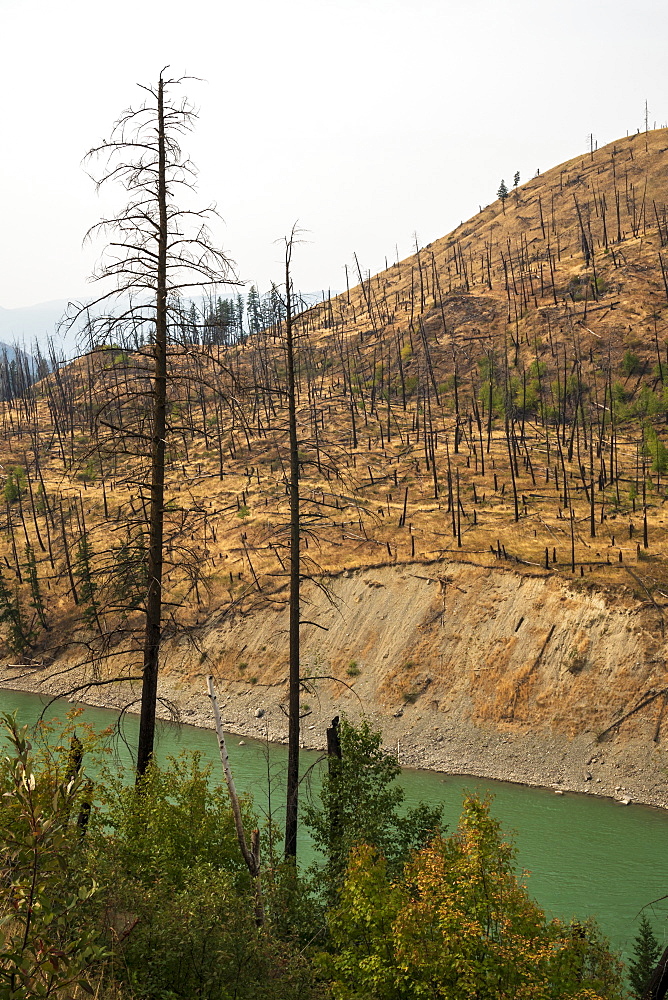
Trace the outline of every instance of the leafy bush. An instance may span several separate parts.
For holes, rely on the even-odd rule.
[[[11,750],[0,762],[0,791],[4,804],[0,817],[0,922],[0,1000],[36,1000],[40,997],[66,998],[99,967],[99,997],[120,991],[137,1000],[326,1000],[423,1000],[427,997],[490,1000],[617,1000],[622,996],[619,964],[592,922],[548,922],[515,873],[513,849],[505,842],[487,803],[467,798],[457,832],[448,838],[440,828],[440,812],[423,805],[402,815],[403,792],[394,781],[400,769],[368,724],[340,723],[341,760],[330,758],[319,805],[306,810],[313,836],[327,863],[309,888],[293,866],[277,863],[272,846],[263,860],[264,927],[256,927],[250,878],[240,856],[226,792],[196,754],[182,754],[160,769],[154,762],[137,785],[118,773],[104,772],[95,790],[77,773],[81,752],[95,742],[78,727],[84,739],[67,748],[72,724],[52,751],[32,750],[13,719],[3,719]],[[86,834],[81,823],[84,800],[94,804]],[[255,822],[249,800],[241,805],[247,828]],[[334,903],[325,925],[322,897]],[[277,830],[270,826],[270,846],[278,840]]]
[[[89,904],[98,889],[93,879],[78,874],[76,862],[80,855],[80,830],[77,822],[83,780],[71,774],[63,776],[39,766],[32,754],[25,727],[20,730],[13,716],[0,716],[3,733],[11,747],[0,763],[0,791],[3,803],[0,819],[0,885],[4,888],[0,900],[0,1000],[28,1000],[57,994],[78,984],[85,985],[87,973],[106,956],[99,928],[90,922]]]
[[[251,907],[239,895],[229,874],[212,865],[200,864],[187,870],[189,878],[175,889],[163,880],[150,886],[137,898],[134,913],[139,922],[128,938],[123,954],[128,983],[138,996],[149,998],[200,998],[204,1000],[292,1000],[313,997],[310,987],[314,977],[306,961],[289,944],[270,933],[259,934],[254,922]]]
[[[199,754],[183,754],[169,760],[165,769],[152,764],[138,785],[126,785],[120,777],[106,775],[101,808],[91,832],[90,868],[101,884],[105,911],[132,928],[116,949],[117,973],[139,998],[202,998],[206,1000],[285,1000],[309,998],[313,973],[287,934],[285,941],[279,933],[283,925],[294,923],[294,915],[281,913],[273,897],[274,873],[266,878],[267,909],[273,916],[272,926],[259,933],[255,923],[250,878],[240,854],[226,788],[213,784],[211,766],[203,766]],[[246,829],[256,825],[249,799],[241,801]],[[300,883],[294,891],[304,893]]]
[[[442,997],[451,1000],[524,1000],[606,996],[610,1000],[622,996],[620,966],[592,923],[565,925],[557,921],[548,922],[514,871],[514,850],[503,840],[498,822],[489,816],[489,804],[471,796],[465,802],[458,830],[449,839],[439,835],[412,856],[399,876],[395,876],[383,855],[366,844],[359,844],[352,853],[338,905],[328,916],[334,949],[322,962],[332,978],[335,1000],[386,1000]]]
[[[101,806],[94,832],[96,840],[96,873],[101,881],[112,883],[122,875],[141,890],[159,880],[168,882],[173,889],[182,886],[192,868],[204,864],[227,871],[240,886],[247,875],[239,851],[226,789],[220,785],[211,786],[211,765],[202,766],[200,754],[184,754],[170,758],[166,769],[152,764],[138,785],[128,784],[123,775],[105,774],[101,796]],[[251,824],[250,803],[246,800],[244,807],[247,821]]]
[[[294,940],[307,944],[318,916],[294,870],[286,878],[280,865],[266,868],[266,910],[272,922],[260,931],[256,927],[247,870],[241,861],[226,790],[212,784],[210,768],[202,766],[197,755],[181,755],[162,770],[153,764],[138,785],[123,780],[132,776],[104,772],[92,810],[93,783],[75,775],[90,740],[78,725],[84,739],[68,750],[69,727],[59,745],[33,749],[13,719],[3,718],[12,749],[0,762],[0,793],[4,802],[0,815],[0,943],[0,1000],[35,1000],[39,997],[65,998],[99,966],[98,996],[115,995],[118,979],[124,996],[159,1000],[198,997],[208,1000],[310,1000],[316,996],[313,969]],[[253,823],[248,800],[242,806],[247,824]],[[86,833],[82,824],[83,815],[91,815]]]
[[[311,832],[315,846],[325,857],[325,868],[316,875],[327,896],[333,897],[343,881],[350,853],[354,846],[363,842],[371,845],[383,854],[391,870],[398,870],[412,850],[423,844],[441,826],[442,810],[422,804],[401,815],[404,792],[396,782],[400,769],[396,759],[382,749],[381,734],[371,728],[366,720],[356,727],[343,718],[338,729],[342,753],[341,760],[330,758],[328,769],[323,777],[320,806],[311,803],[305,810],[304,820]]]

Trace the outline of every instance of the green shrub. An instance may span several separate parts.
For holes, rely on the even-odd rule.
[[[26,728],[20,729],[13,716],[0,716],[0,728],[9,745],[5,744],[0,762],[0,792],[3,804],[0,813],[0,943],[0,999],[5,1000],[36,1000],[40,997],[67,995],[78,984],[85,985],[89,971],[106,956],[100,927],[91,918],[91,901],[97,890],[95,881],[80,871],[77,863],[81,858],[79,816],[83,779],[41,766],[32,752]]]
[[[166,880],[174,888],[189,878],[189,869],[200,864],[210,864],[227,871],[239,881],[244,881],[246,871],[239,852],[226,788],[211,783],[212,765],[202,765],[200,754],[184,754],[170,758],[166,769],[152,764],[137,787],[126,783],[124,775],[105,775],[100,821],[103,825],[97,827],[99,853],[97,873],[112,882],[120,871],[137,886],[147,886],[157,879]],[[245,801],[244,808],[249,825],[254,825],[249,802]]]
[[[381,734],[371,728],[366,720],[356,727],[343,718],[338,729],[342,755],[341,761],[330,758],[328,769],[323,775],[320,805],[309,804],[304,813],[304,821],[311,832],[316,849],[325,857],[325,868],[316,875],[319,887],[329,899],[334,897],[343,880],[350,853],[354,846],[362,842],[372,845],[384,854],[392,871],[397,871],[413,849],[422,845],[441,824],[441,808],[434,809],[422,804],[402,815],[403,791],[396,781],[400,768],[395,758],[382,749]]]
[[[592,922],[565,924],[547,919],[516,874],[513,850],[503,838],[499,823],[489,815],[489,804],[473,797],[466,798],[458,830],[452,837],[435,836],[412,856],[399,875],[393,874],[383,853],[363,843],[353,849],[338,903],[327,918],[334,947],[323,963],[331,978],[335,1000],[392,1000],[437,997],[449,1000],[483,1000],[548,998],[552,1000],[603,997],[613,1000],[622,998],[621,966]]]
[[[305,957],[280,933],[286,917],[281,896],[277,904],[273,895],[274,878],[269,857],[265,870],[266,907],[273,920],[260,934],[256,928],[250,878],[240,854],[227,789],[212,781],[212,767],[203,765],[198,754],[185,753],[170,759],[164,769],[152,764],[137,786],[124,784],[122,777],[106,776],[102,811],[97,815],[91,838],[90,868],[103,888],[105,910],[128,921],[134,927],[118,950],[117,974],[136,996],[152,1000],[201,998],[205,1000],[298,1000],[310,1000],[313,974]],[[249,799],[241,799],[246,831],[257,825]],[[305,892],[299,882],[294,892]]]
[[[165,1000],[175,998],[211,1000],[305,1000],[316,995],[310,990],[314,975],[307,962],[291,944],[270,933],[258,934],[250,905],[238,893],[229,874],[212,865],[201,864],[189,869],[187,880],[174,889],[167,881],[157,881],[146,888],[133,902],[138,923],[127,939],[123,952],[124,978],[139,997]]]
[[[97,477],[97,470],[93,459],[89,459],[86,464],[77,475],[77,478],[81,481],[87,483],[91,483],[95,481]]]
[[[26,478],[24,470],[20,465],[10,466],[7,471],[7,476],[4,488],[4,499],[7,504],[12,504],[18,501],[24,495],[26,488]]]
[[[639,372],[641,368],[641,360],[639,356],[627,348],[624,354],[621,366],[624,375],[628,377]]]

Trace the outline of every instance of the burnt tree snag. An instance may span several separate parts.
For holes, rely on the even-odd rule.
[[[136,349],[140,333],[147,343],[143,350],[150,374],[146,410],[151,416],[144,430],[133,435],[145,450],[148,464],[144,480],[150,497],[143,527],[148,537],[144,610],[142,690],[137,760],[137,777],[144,775],[153,754],[162,617],[166,439],[167,435],[168,347],[172,325],[176,339],[181,318],[180,294],[229,281],[231,266],[227,256],[212,244],[207,224],[214,210],[182,209],[175,203],[175,192],[193,191],[197,172],[180,148],[179,139],[193,128],[195,113],[186,100],[172,101],[166,91],[184,80],[165,78],[163,69],[156,84],[141,87],[148,96],[140,107],[126,111],[114,125],[110,138],[88,152],[86,162],[102,160],[102,170],[96,181],[97,189],[111,181],[119,182],[127,193],[127,203],[116,215],[104,218],[89,230],[87,239],[100,234],[109,238],[107,249],[93,279],[112,282],[114,287],[89,303],[76,307],[69,316],[72,325],[85,313],[92,347],[111,342]],[[118,434],[123,428],[116,426],[111,429]]]

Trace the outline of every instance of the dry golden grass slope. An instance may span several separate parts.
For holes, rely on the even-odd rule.
[[[359,285],[298,317],[300,445],[304,572],[313,579],[303,632],[308,675],[333,675],[347,682],[321,681],[322,690],[388,715],[428,711],[477,726],[570,734],[601,731],[642,704],[619,730],[660,742],[665,695],[664,610],[668,602],[668,540],[664,510],[668,457],[664,444],[668,413],[668,216],[668,131],[660,130],[623,139],[534,177],[448,235],[374,277],[361,272]],[[141,590],[148,360],[142,350],[94,352],[41,382],[31,399],[3,405],[0,426],[3,466],[20,465],[27,477],[19,499],[6,505],[3,541],[8,663],[32,663],[42,679],[69,665],[81,684],[86,660],[95,680],[138,672],[140,615],[128,604]],[[288,453],[282,328],[279,321],[237,346],[174,345],[171,368],[166,581],[166,669],[172,680],[197,685],[213,666],[232,702],[266,686],[282,698],[287,642],[284,624],[288,559],[286,476]],[[32,634],[19,650],[16,631]]]

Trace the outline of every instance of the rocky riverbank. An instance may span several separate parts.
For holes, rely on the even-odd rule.
[[[364,711],[403,766],[480,776],[597,795],[668,808],[668,763],[662,730],[668,690],[665,643],[648,607],[631,600],[611,604],[603,594],[566,587],[561,580],[536,573],[444,561],[368,568],[326,578],[326,587],[304,586],[302,598],[310,620],[302,625],[302,735],[304,747],[324,749],[327,727],[335,714],[356,718]],[[160,713],[197,726],[213,726],[205,678],[214,675],[226,728],[234,734],[285,741],[287,734],[287,605],[286,601],[243,608],[203,623],[195,636],[179,636],[163,644],[160,686]],[[137,708],[139,685],[114,679],[137,673],[136,664],[120,651],[98,665],[94,677],[64,649],[56,659],[39,666],[0,665],[0,686],[66,696],[109,708]]]
[[[559,734],[515,733],[464,722],[433,710],[408,705],[391,717],[378,711],[366,713],[372,724],[382,731],[385,748],[405,767],[496,779],[553,789],[556,794],[577,792],[613,798],[622,804],[639,803],[668,809],[668,758],[662,747],[654,743],[648,731],[626,739],[618,735],[601,743],[591,731],[570,738]],[[287,741],[287,723],[281,690],[253,688],[234,691],[220,689],[220,705],[226,731],[239,737],[266,738],[278,743]],[[204,728],[213,728],[213,717],[203,678],[200,684],[185,683],[167,675],[161,685],[160,717]],[[0,667],[0,687],[53,695],[67,695],[73,686],[71,673],[62,678],[37,670]],[[325,731],[333,715],[342,711],[341,701],[320,695],[308,709],[302,723],[302,745],[307,749],[324,750],[326,743]],[[138,693],[129,683],[89,688],[78,693],[76,699],[84,703],[112,709],[125,708]],[[344,710],[353,720],[361,717],[361,708],[349,700]]]

